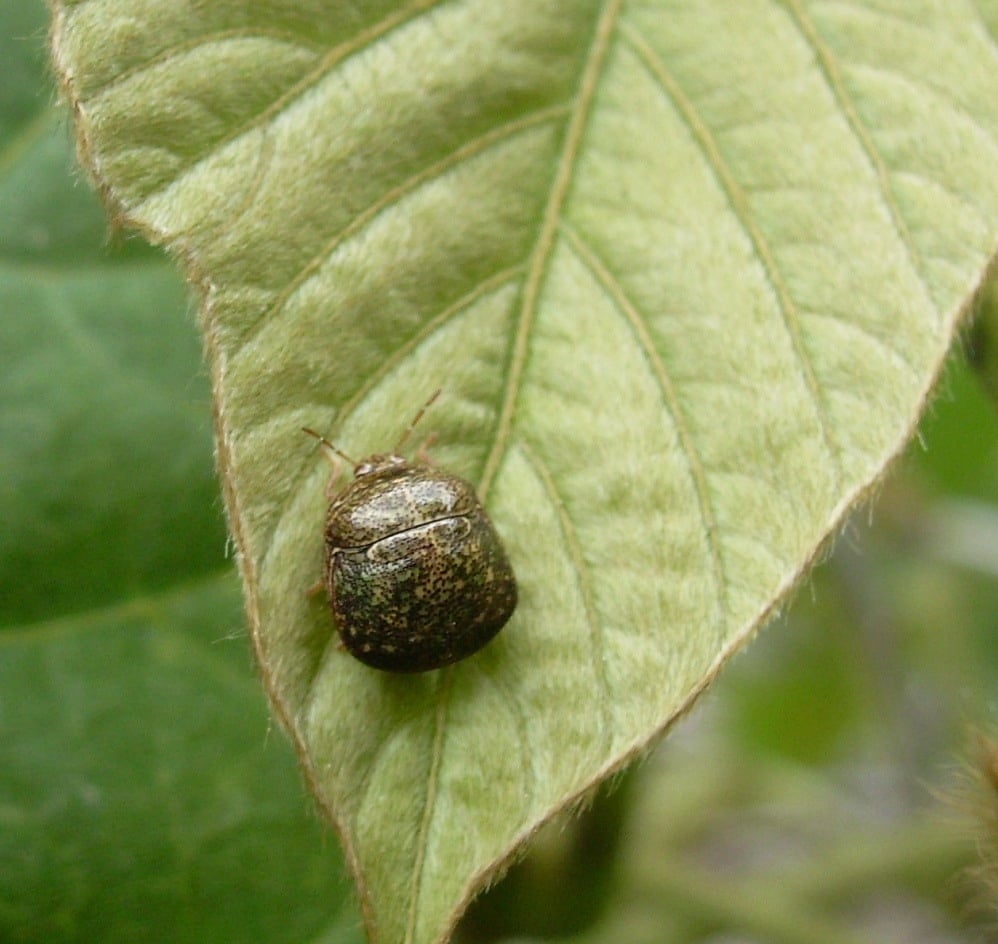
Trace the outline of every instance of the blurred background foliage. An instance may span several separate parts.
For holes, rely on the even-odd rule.
[[[282,734],[269,734],[265,700],[252,666],[212,468],[209,396],[191,309],[174,266],[136,239],[108,235],[103,213],[73,164],[68,117],[55,103],[45,59],[46,12],[40,0],[8,0],[0,8],[0,350],[5,360],[0,383],[0,870],[0,940],[26,942],[197,941],[360,942],[363,934],[335,840],[316,820]],[[995,933],[998,906],[969,871],[979,851],[998,848],[998,751],[973,733],[996,734],[998,662],[998,291],[982,292],[980,319],[956,348],[917,439],[785,611],[733,665],[661,747],[594,799],[585,814],[552,823],[510,875],[475,904],[458,932],[462,941],[565,938],[585,942],[738,942],[822,944],[980,941]]]

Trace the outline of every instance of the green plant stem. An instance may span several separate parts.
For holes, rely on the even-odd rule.
[[[876,884],[882,887],[891,883],[916,891],[934,893],[970,861],[971,850],[954,827],[941,820],[926,817],[923,821],[909,822],[891,834],[873,833],[864,836],[851,832],[849,839],[822,856],[821,861],[785,877],[785,887],[805,900],[827,904],[854,899],[857,892]]]
[[[735,928],[750,934],[756,934],[771,944],[869,944],[867,938],[842,927],[836,927],[827,915],[818,915],[801,907],[788,896],[776,881],[747,883],[727,881],[715,874],[709,874],[686,863],[661,860],[644,882],[635,885],[633,893],[646,901],[653,897],[672,919],[685,918],[695,925],[711,929]]]
[[[970,851],[957,832],[942,819],[926,814],[895,826],[884,824],[866,831],[852,823],[839,840],[825,843],[811,861],[772,870],[746,881],[743,874],[722,876],[691,864],[678,850],[696,843],[701,829],[710,829],[705,809],[716,815],[717,805],[691,802],[696,791],[683,788],[656,796],[653,814],[647,807],[638,822],[653,820],[660,842],[639,842],[622,878],[620,916],[614,927],[625,927],[638,911],[647,914],[650,905],[663,923],[676,923],[698,933],[734,929],[756,935],[773,944],[838,944],[859,940],[858,933],[836,924],[835,913],[875,888],[895,888],[935,894],[968,862]],[[714,784],[723,783],[731,790],[736,782],[753,795],[757,787],[786,808],[789,822],[806,823],[827,816],[829,796],[798,767],[762,770],[736,763]],[[718,801],[707,769],[702,770],[700,793]],[[611,939],[597,932],[597,939]]]

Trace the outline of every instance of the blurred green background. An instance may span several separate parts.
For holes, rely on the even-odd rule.
[[[364,937],[334,836],[316,820],[283,734],[272,730],[251,657],[212,464],[209,393],[191,303],[172,264],[134,237],[114,234],[73,160],[68,116],[56,103],[45,55],[46,13],[41,0],[5,0],[0,15],[0,435],[0,942],[355,942]],[[953,803],[973,727],[993,728],[998,706],[998,416],[985,391],[997,371],[992,336],[984,332],[972,346],[982,385],[958,346],[915,443],[783,615],[739,658],[661,748],[594,801],[586,816],[554,824],[510,876],[476,904],[459,932],[463,941],[563,937],[595,942],[968,942],[983,939],[984,919],[959,871],[974,859],[974,839]]]

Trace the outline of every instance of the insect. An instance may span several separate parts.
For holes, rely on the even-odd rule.
[[[335,469],[327,490],[330,500],[325,525],[324,586],[343,646],[361,662],[378,669],[396,672],[422,672],[455,663],[481,649],[507,623],[517,604],[517,582],[498,534],[470,483],[425,461],[409,462],[400,454],[404,443],[441,391],[437,390],[417,413],[390,454],[375,454],[357,463],[312,429],[303,430],[318,440]],[[337,491],[339,456],[354,466],[354,479]]]

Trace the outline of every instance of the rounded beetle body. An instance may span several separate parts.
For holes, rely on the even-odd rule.
[[[509,619],[518,601],[515,577],[498,534],[469,482],[430,465],[410,463],[398,455],[375,456],[357,465],[354,480],[331,500],[325,528],[325,587],[344,647],[356,658],[374,668],[397,672],[418,672],[443,667],[471,655],[490,641]]]

